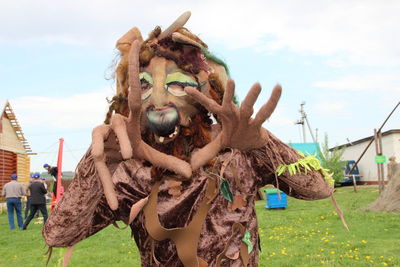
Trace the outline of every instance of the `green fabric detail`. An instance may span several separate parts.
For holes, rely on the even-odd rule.
[[[149,73],[145,72],[143,72],[139,74],[139,79],[142,80],[142,79],[146,80],[149,84],[153,84],[153,80]]]
[[[233,101],[235,105],[239,107],[240,105],[240,103],[238,99],[237,95],[234,95]]]
[[[210,60],[218,64],[223,66],[225,69],[225,70],[229,77],[230,75],[229,69],[226,63],[222,60],[218,58],[214,55],[211,53],[210,53],[208,49],[204,47],[201,47],[201,50],[205,57]]]
[[[246,231],[246,232],[243,238],[242,239],[243,242],[247,245],[248,249],[248,253],[250,254],[253,249],[253,245],[251,241],[251,236],[250,232]]]
[[[334,174],[329,171],[331,170],[326,169],[321,166],[321,163],[315,155],[311,155],[305,156],[302,152],[298,151],[297,151],[302,157],[296,162],[287,165],[283,164],[279,165],[277,169],[276,170],[276,174],[279,176],[288,171],[289,175],[292,176],[302,172],[302,169],[306,175],[308,171],[310,171],[314,170],[318,171],[323,175],[325,180],[332,186],[334,185],[334,181],[332,177],[333,175]]]
[[[176,73],[168,74],[166,78],[165,84],[167,84],[175,82],[187,84],[193,85],[191,86],[196,87],[198,86],[198,83],[194,80],[188,76],[180,72],[174,72]]]
[[[226,179],[222,178],[221,180],[220,189],[225,199],[232,203],[233,201],[233,195],[230,189],[230,187],[229,183]]]
[[[225,70],[228,76],[230,76],[230,72],[228,67],[226,63],[222,60],[217,57],[211,53],[210,53],[208,49],[204,47],[201,47],[201,50],[205,57],[210,60],[224,67]],[[234,95],[233,101],[237,107],[238,106],[240,105],[239,99],[238,101],[237,95]]]

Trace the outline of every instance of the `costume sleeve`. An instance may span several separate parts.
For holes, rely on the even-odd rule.
[[[282,164],[290,164],[298,161],[301,157],[297,152],[297,151],[285,144],[269,132],[269,140],[265,147],[259,148],[248,152],[252,162],[252,164],[258,180],[257,182],[259,187],[265,186],[267,184],[272,184],[280,189],[290,196],[301,199],[308,200],[313,200],[327,198],[332,194],[333,189],[323,177],[319,171],[309,171],[306,173],[303,168],[298,174],[290,175],[286,170],[281,176],[276,176],[275,172],[278,166]]]
[[[90,147],[77,166],[75,174],[73,179],[62,198],[51,213],[43,229],[43,234],[46,244],[52,247],[62,247],[71,246],[101,230],[113,222],[114,217],[106,202],[101,184],[94,166],[93,160]]]
[[[63,196],[50,215],[43,229],[43,234],[46,244],[52,247],[62,247],[71,246],[103,229],[114,222],[119,219],[120,210],[112,211],[107,203],[102,186],[95,167],[93,158],[91,154],[91,146],[88,150],[79,163],[76,169],[74,177]],[[104,145],[107,160],[106,163],[112,176],[122,159],[119,152],[119,147],[114,134],[110,134]]]

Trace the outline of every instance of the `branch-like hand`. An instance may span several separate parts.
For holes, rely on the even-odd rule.
[[[187,88],[185,92],[205,107],[209,111],[217,115],[222,125],[221,131],[216,138],[204,147],[193,154],[191,158],[191,165],[193,170],[196,170],[213,158],[223,149],[229,147],[239,149],[243,151],[264,146],[268,140],[268,132],[261,126],[270,116],[273,112],[279,100],[282,89],[280,85],[275,86],[267,103],[262,106],[256,115],[254,119],[251,117],[254,111],[253,106],[257,99],[261,91],[261,87],[259,83],[254,84],[249,91],[239,109],[233,102],[235,84],[230,78],[227,83],[226,90],[223,98],[222,105],[220,105],[197,90],[193,88]]]
[[[120,114],[114,114],[111,119],[111,125],[102,125],[95,128],[92,134],[92,153],[96,169],[100,178],[108,204],[112,210],[118,209],[118,203],[112,181],[110,172],[105,162],[106,158],[104,151],[104,141],[108,138],[110,131],[113,131],[118,139],[120,147],[120,152],[123,159],[128,159],[132,158],[145,160],[150,162],[155,166],[167,169],[188,178],[192,175],[192,170],[190,164],[173,156],[162,153],[153,148],[144,142],[141,137],[140,121],[141,117],[141,86],[139,78],[139,55],[140,45],[138,40],[135,40],[131,46],[129,57],[129,79],[130,89],[128,97],[128,101],[130,112],[128,119]]]

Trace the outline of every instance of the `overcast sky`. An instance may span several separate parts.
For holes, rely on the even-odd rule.
[[[32,157],[31,171],[42,170],[43,163],[56,164],[57,141],[61,137],[65,138],[64,170],[73,170],[90,143],[91,129],[102,123],[107,107],[106,98],[114,94],[114,81],[105,79],[110,73],[110,67],[116,54],[114,47],[115,41],[132,27],[137,26],[145,37],[157,24],[165,28],[184,11],[191,10],[193,15],[186,26],[205,41],[213,53],[226,61],[231,70],[231,76],[236,82],[238,99],[243,99],[249,87],[255,82],[260,82],[264,89],[257,103],[257,108],[266,101],[271,90],[276,83],[283,85],[283,95],[277,109],[265,126],[285,142],[301,142],[300,127],[293,123],[301,117],[298,111],[303,101],[313,131],[318,128],[319,141],[327,132],[331,145],[347,143],[371,135],[374,128],[378,128],[400,99],[400,1],[303,1],[187,1],[76,1],[20,1],[2,1],[0,9],[0,102],[2,106],[8,98],[31,146],[38,155]],[[398,110],[383,130],[400,129],[400,110]],[[309,134],[306,141],[312,141]]]

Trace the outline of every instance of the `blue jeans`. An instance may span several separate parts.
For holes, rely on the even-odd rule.
[[[22,207],[20,198],[7,198],[6,200],[8,213],[8,217],[10,229],[12,230],[15,228],[14,221],[14,209],[15,209],[17,217],[18,226],[22,229],[23,225],[22,215],[21,211]]]

